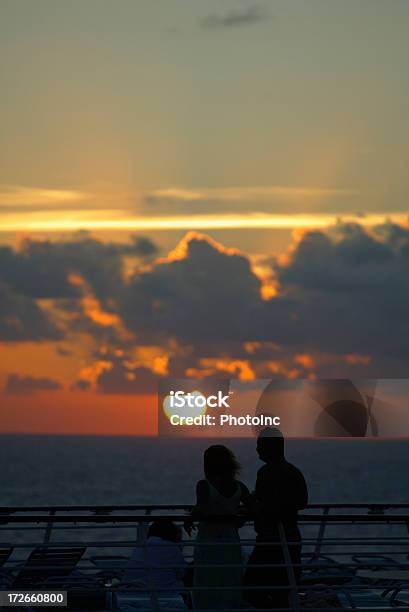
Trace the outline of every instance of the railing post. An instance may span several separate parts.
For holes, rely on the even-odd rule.
[[[138,522],[136,529],[136,532],[137,542],[143,544],[146,540],[149,527],[149,524],[146,522]],[[149,516],[151,513],[150,509],[146,509],[145,511],[145,515]]]
[[[138,544],[142,544],[142,551],[146,569],[147,573],[147,584],[150,596],[151,604],[151,608],[153,612],[158,612],[160,611],[158,599],[158,595],[156,591],[152,574],[152,566],[149,559],[147,541],[148,527],[148,523],[141,522],[138,526]]]
[[[326,528],[326,522],[324,518],[320,523],[320,525],[315,548],[312,559],[314,560],[318,559],[321,553],[321,550]],[[326,507],[323,512],[323,517],[327,517],[330,511],[330,507]]]
[[[298,586],[295,577],[294,570],[284,528],[281,520],[278,524],[279,533],[281,546],[283,553],[286,569],[288,580],[290,587],[290,603],[292,609],[298,611],[299,607]]]
[[[47,547],[50,541],[53,525],[53,521],[51,520],[50,522],[46,523],[46,527],[43,541],[44,547]],[[50,510],[49,514],[51,516],[49,517],[55,516],[55,510]]]

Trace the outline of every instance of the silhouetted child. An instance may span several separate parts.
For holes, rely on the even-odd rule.
[[[182,609],[186,608],[181,594],[184,590],[183,580],[185,568],[185,560],[183,556],[181,545],[181,529],[172,522],[167,520],[153,522],[149,529],[146,544],[135,548],[133,552],[122,582],[127,590],[120,593],[117,597],[120,610],[126,611],[146,609],[152,610],[152,592],[159,609]]]

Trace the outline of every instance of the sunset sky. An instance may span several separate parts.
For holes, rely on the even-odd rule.
[[[409,4],[406,0],[317,0],[223,1],[157,0],[0,1],[0,385],[0,432],[153,433],[155,426],[154,381],[159,377],[231,376],[246,380],[277,377],[408,377],[409,245],[408,204],[409,114],[408,38]]]

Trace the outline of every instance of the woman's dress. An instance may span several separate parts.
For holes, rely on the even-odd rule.
[[[240,540],[237,527],[234,520],[209,522],[204,519],[200,522],[194,550],[194,589],[193,598],[196,609],[223,610],[240,607],[242,600],[242,577],[243,573]],[[209,491],[208,502],[197,509],[205,516],[211,517],[216,515],[233,516],[237,515],[241,498],[241,484],[236,481],[236,488],[233,494],[227,497],[222,494],[207,480]],[[221,589],[213,590],[212,587],[225,587]],[[208,567],[200,567],[204,565]]]

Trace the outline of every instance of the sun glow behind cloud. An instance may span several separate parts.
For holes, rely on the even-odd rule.
[[[272,185],[262,186],[203,188],[196,189],[174,186],[153,190],[120,190],[116,192],[67,189],[55,189],[7,185],[0,188],[0,227],[3,232],[38,231],[116,230],[135,231],[208,230],[285,229],[324,228],[330,226],[338,219],[344,221],[357,221],[369,227],[384,222],[386,214],[381,211],[364,214],[355,213],[355,201],[360,192],[354,190],[324,187]],[[408,220],[405,212],[390,211],[387,218],[402,224]],[[277,205],[278,201],[282,212],[269,208]],[[348,209],[342,207],[349,200]],[[213,207],[217,202],[217,212]],[[241,207],[247,203],[245,211]]]
[[[164,217],[130,216],[128,212],[111,210],[104,210],[102,215],[106,218],[101,218],[101,211],[60,212],[38,218],[38,215],[24,215],[24,218],[10,217],[5,219],[1,225],[1,230],[5,232],[32,231],[74,231],[82,229],[91,230],[164,231],[169,230],[254,229],[269,229],[325,228],[332,225],[341,218],[343,222],[358,222],[367,226],[381,224],[386,218],[397,223],[407,223],[407,214],[403,213],[357,215],[315,214],[270,214],[258,213],[236,214],[216,214],[196,216],[168,216]]]

